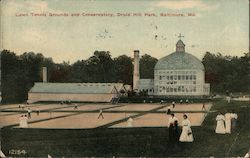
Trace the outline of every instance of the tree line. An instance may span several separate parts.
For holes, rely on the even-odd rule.
[[[8,50],[3,50],[1,53],[1,81],[2,101],[6,103],[11,102],[22,102],[26,100],[28,92],[34,84],[34,82],[42,82],[42,67],[48,67],[48,82],[55,82],[70,83],[75,82],[102,82],[106,83],[115,82],[119,82],[132,85],[133,77],[133,58],[123,55],[113,58],[111,56],[109,51],[95,51],[92,56],[84,60],[79,60],[71,64],[69,62],[55,63],[52,58],[45,57],[40,53],[28,52],[18,55]],[[220,54],[214,54],[207,52],[202,61],[206,70],[206,82],[211,83],[211,92],[224,92],[225,90],[229,90],[233,92],[250,92],[246,85],[248,84],[248,71],[247,66],[249,58],[249,53],[242,57],[223,56]],[[146,54],[140,58],[140,78],[154,78],[154,67],[158,60],[150,55]]]

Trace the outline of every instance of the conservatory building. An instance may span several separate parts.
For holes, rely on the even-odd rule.
[[[199,59],[189,53],[185,52],[185,44],[180,39],[176,45],[176,52],[173,53],[160,59],[155,66],[154,71],[154,95],[161,96],[200,96],[209,95],[210,89],[210,85],[205,83],[205,70],[203,65]]]

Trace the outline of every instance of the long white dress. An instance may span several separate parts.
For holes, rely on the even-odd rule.
[[[23,117],[23,128],[28,128],[28,118],[27,117]]]
[[[22,115],[19,119],[19,123],[20,121],[19,126],[20,128],[24,128],[24,117]]]
[[[2,151],[1,149],[0,152],[0,156],[1,158],[5,158],[6,157]]]
[[[127,121],[127,127],[133,127],[133,119],[131,118],[130,117]]]
[[[216,118],[217,124],[215,132],[219,134],[225,134],[225,123],[224,125],[225,119],[224,115],[220,114],[219,115],[218,114]]]
[[[250,152],[246,153],[247,154],[243,157],[246,158],[250,158]]]
[[[182,142],[193,142],[194,140],[191,128],[191,123],[188,119],[184,119],[182,122],[182,131],[179,141]]]
[[[228,96],[227,95],[226,99],[229,104],[231,102],[231,98]]]
[[[233,114],[231,113],[226,113],[225,116],[225,123],[226,133],[231,133],[231,121],[233,117]]]

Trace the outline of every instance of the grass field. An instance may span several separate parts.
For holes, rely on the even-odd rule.
[[[7,155],[11,156],[34,157],[45,157],[49,154],[55,157],[100,156],[170,156],[183,157],[187,156],[192,157],[206,157],[210,156],[221,157],[229,157],[244,156],[250,147],[250,125],[249,102],[233,102],[229,104],[222,100],[214,101],[211,111],[223,111],[233,109],[238,113],[237,131],[229,135],[218,135],[214,133],[216,122],[215,123],[216,112],[208,114],[203,123],[203,126],[192,128],[195,140],[193,143],[181,143],[174,145],[168,143],[168,128],[164,127],[155,128],[107,128],[85,129],[29,129],[3,128],[1,131],[1,139],[2,151]]]

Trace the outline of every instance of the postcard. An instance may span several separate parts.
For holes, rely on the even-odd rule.
[[[249,67],[250,62],[249,45],[249,0],[241,0],[135,0],[0,0],[1,71],[0,116],[0,157],[132,157],[250,157],[250,123],[250,83]]]

